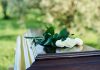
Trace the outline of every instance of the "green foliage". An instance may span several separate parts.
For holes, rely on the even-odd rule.
[[[47,30],[43,35],[45,38],[46,39],[51,36],[54,35],[54,27],[50,27],[48,28],[47,29]]]
[[[59,39],[65,40],[69,35],[69,32],[65,29],[67,28],[65,28],[61,30],[58,36]]]

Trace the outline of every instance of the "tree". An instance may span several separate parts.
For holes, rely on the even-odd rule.
[[[11,18],[7,15],[7,11],[8,1],[7,0],[2,0],[1,2],[3,11],[4,17],[4,19],[8,19]]]

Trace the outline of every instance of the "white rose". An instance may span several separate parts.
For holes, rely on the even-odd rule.
[[[81,46],[82,44],[83,46],[83,41],[79,38],[75,38],[76,44]]]
[[[71,48],[75,46],[76,44],[75,40],[71,38],[67,38],[64,42],[65,43],[65,47]]]
[[[56,46],[59,47],[64,47],[64,45],[61,40],[57,40],[56,42]]]
[[[81,45],[79,46],[83,45],[83,41],[79,38],[74,38],[76,39],[70,38],[65,38],[67,39],[63,41],[61,40],[57,40],[56,42],[56,46],[59,47],[66,47],[71,48],[75,46],[76,45]]]

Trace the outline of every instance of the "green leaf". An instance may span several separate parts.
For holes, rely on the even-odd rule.
[[[54,35],[54,27],[52,26],[48,28],[47,28],[46,32],[43,34],[44,36],[47,35]]]
[[[44,47],[44,49],[46,52],[47,53],[56,53],[56,47],[52,47],[51,45],[48,45]]]
[[[44,45],[51,45],[52,39],[52,37],[51,37],[46,40],[48,41],[45,41]]]
[[[69,36],[69,32],[65,29],[67,28],[65,28],[61,30],[58,36],[60,40],[61,39],[64,40]]]
[[[55,39],[58,39],[58,33],[57,33],[53,35],[54,40]]]

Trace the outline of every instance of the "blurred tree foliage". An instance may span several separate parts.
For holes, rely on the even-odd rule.
[[[50,23],[51,23],[56,26],[59,27],[67,26],[67,27],[71,28],[72,31],[76,31],[78,32],[79,30],[80,34],[81,34],[85,32],[86,32],[86,30],[95,32],[96,33],[100,33],[99,31],[100,31],[99,29],[100,25],[100,0],[8,0],[8,4],[10,13],[11,16],[13,13],[13,16],[20,17],[27,15],[32,8],[33,10],[38,9],[41,13],[42,15],[39,16],[44,16],[43,19],[44,19],[43,22]]]
[[[9,19],[9,15],[8,17],[7,13],[8,1],[6,0],[1,0],[2,10],[3,8],[4,19]]]

